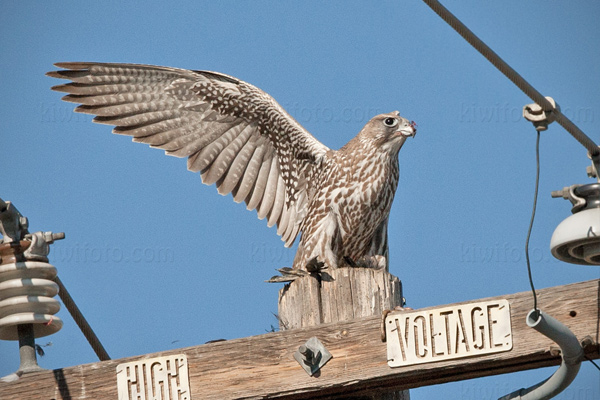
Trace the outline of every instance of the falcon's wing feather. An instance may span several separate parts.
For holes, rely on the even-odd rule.
[[[235,202],[245,201],[249,210],[257,209],[259,219],[267,218],[269,226],[278,225],[277,231],[288,247],[293,243],[298,233],[309,199],[308,179],[329,149],[318,141],[297,122],[269,95],[248,83],[220,73],[134,64],[84,63],[56,63],[61,70],[47,73],[52,77],[71,80],[69,83],[53,87],[56,91],[69,93],[62,100],[80,104],[74,111],[95,115],[94,122],[114,125],[113,133],[132,136],[134,141],[165,150],[166,154],[178,157],[188,157],[187,169],[200,173],[204,184],[215,184],[221,195],[232,193]]]

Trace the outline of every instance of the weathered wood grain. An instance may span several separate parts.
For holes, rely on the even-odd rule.
[[[0,384],[0,398],[28,400],[43,399],[117,399],[116,366],[120,363],[166,355],[184,353],[188,359],[192,399],[264,399],[269,398],[304,399],[331,399],[365,394],[380,391],[404,389],[559,364],[560,357],[550,352],[551,341],[525,325],[524,320],[531,307],[531,293],[526,292],[498,297],[509,300],[511,307],[513,342],[513,351],[479,357],[390,369],[386,360],[386,344],[380,341],[380,318],[373,317],[345,322],[326,324],[313,328],[296,329],[117,360],[107,361],[24,375],[16,382]],[[568,326],[580,340],[590,336],[593,344],[585,348],[589,358],[599,358],[599,301],[600,279],[539,290],[538,300],[540,308]],[[293,352],[311,336],[317,336],[333,355],[318,377],[309,377],[293,358]]]
[[[291,285],[287,285],[280,291],[279,302],[279,316],[282,329],[293,329],[319,325],[325,323],[345,321],[372,316],[380,316],[384,309],[391,309],[402,304],[402,292],[401,283],[398,278],[383,270],[377,270],[365,268],[339,268],[330,271],[324,272],[321,280],[312,276],[308,276],[297,279]]]
[[[393,309],[397,306],[403,306],[401,281],[384,269],[377,270],[370,268],[351,268],[345,267],[325,271],[318,276],[305,276],[284,287],[280,292],[279,301],[279,309],[280,328],[285,329],[294,329],[312,327],[320,324],[354,320],[358,318],[377,316],[381,316],[384,309]],[[367,400],[410,400],[409,391],[395,391],[385,393],[371,394]]]

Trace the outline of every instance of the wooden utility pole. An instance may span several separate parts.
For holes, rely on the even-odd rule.
[[[525,324],[525,316],[531,309],[531,291],[475,301],[506,300],[510,305],[513,345],[510,351],[394,368],[389,367],[385,344],[381,340],[381,317],[369,317],[343,322],[323,324],[315,327],[296,329],[109,361],[25,374],[13,382],[0,382],[0,398],[17,400],[114,399],[153,398],[147,395],[135,397],[130,395],[118,396],[118,386],[123,383],[130,390],[145,391],[157,381],[150,379],[145,381],[127,374],[125,365],[159,365],[160,359],[186,357],[186,372],[177,375],[177,383],[190,383],[185,398],[192,400],[261,399],[325,399],[372,398],[373,394],[393,390],[399,390],[537,368],[559,364],[561,360],[552,341]],[[589,359],[600,358],[599,333],[600,279],[538,290],[538,306],[567,326],[584,345],[584,352]],[[321,370],[320,377],[309,376],[292,356],[299,346],[314,336],[318,337],[334,357]],[[158,384],[172,389],[172,377],[158,379]],[[441,308],[432,307],[417,311],[423,311]]]
[[[355,267],[346,267],[323,271],[318,275],[314,274],[302,277],[288,284],[280,291],[279,302],[279,310],[280,328],[285,329],[294,329],[312,327],[325,323],[349,321],[365,317],[377,316],[381,317],[384,310],[390,310],[403,305],[402,287],[399,279],[383,269],[377,270],[371,268]],[[368,400],[409,400],[409,390],[393,392],[377,393],[366,395],[345,397],[345,399]]]

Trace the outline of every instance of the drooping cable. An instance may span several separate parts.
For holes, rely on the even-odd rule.
[[[537,302],[537,297],[533,281],[529,253],[529,244],[536,212],[538,195],[539,184],[540,168],[540,153],[539,149],[540,141],[540,131],[536,130],[537,135],[536,140],[536,173],[535,184],[534,197],[531,217],[526,238],[525,247],[525,252],[528,275],[530,285],[532,290],[534,306],[533,305],[534,310],[538,311]]]
[[[586,148],[591,156],[597,156],[600,152],[600,148],[582,131],[568,118],[556,108],[538,91],[470,30],[455,16],[452,13],[436,0],[422,0],[458,33],[522,91],[536,103],[540,105],[545,111],[552,111],[556,121],[564,128],[578,141]]]
[[[544,111],[552,113],[556,121],[575,138],[578,142],[586,148],[596,167],[599,163],[600,153],[600,147],[559,110],[553,106],[548,100],[509,65],[437,0],[422,0],[459,34],[531,99],[542,107]],[[525,249],[528,275],[534,302],[534,310],[539,311],[537,307],[537,297],[532,276],[529,254],[529,245],[537,204],[540,166],[539,155],[540,132],[537,130],[536,149],[536,178],[534,199],[532,213],[527,235]],[[583,356],[586,360],[590,361],[596,368],[600,370],[599,366],[589,357]]]

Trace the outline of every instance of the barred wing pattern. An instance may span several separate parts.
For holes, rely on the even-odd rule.
[[[277,224],[277,232],[288,247],[292,245],[299,232],[314,190],[310,188],[311,177],[315,174],[329,149],[318,141],[297,122],[267,93],[241,80],[219,73],[134,64],[78,63],[57,63],[57,67],[66,69],[47,73],[51,77],[69,79],[71,83],[55,86],[53,90],[69,93],[62,100],[80,104],[74,111],[96,115],[93,122],[114,125],[113,133],[132,136],[134,141],[165,150],[166,154],[178,157],[188,157],[187,168],[200,173],[204,184],[215,184],[221,195],[232,194],[234,201],[246,203],[249,210],[256,210],[260,219],[266,218],[270,227]]]

